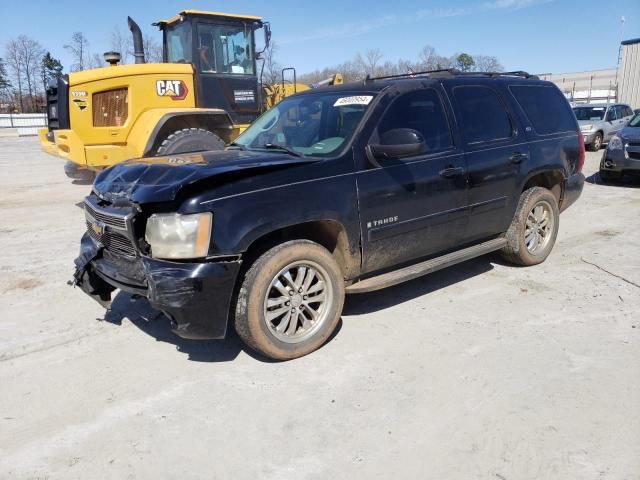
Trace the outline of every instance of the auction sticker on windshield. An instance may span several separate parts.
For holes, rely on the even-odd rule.
[[[344,97],[337,99],[333,106],[336,107],[350,105],[368,105],[373,98],[373,96],[350,96],[348,97]]]

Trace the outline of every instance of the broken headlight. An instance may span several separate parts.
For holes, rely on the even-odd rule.
[[[151,256],[155,258],[170,259],[188,259],[205,257],[208,253],[212,227],[212,213],[204,213],[184,215],[178,214],[153,214],[147,220],[145,237],[146,241],[151,247]]]

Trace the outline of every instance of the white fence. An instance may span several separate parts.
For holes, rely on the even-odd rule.
[[[4,129],[16,129],[18,136],[37,135],[39,129],[47,126],[47,118],[46,114],[41,114],[33,113],[31,114],[0,114],[0,132]]]

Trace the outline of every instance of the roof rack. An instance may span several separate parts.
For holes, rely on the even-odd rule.
[[[457,69],[449,68],[451,69],[440,69],[416,72],[409,72],[405,74],[390,75],[375,77],[370,77],[369,75],[364,79],[365,83],[370,81],[391,79],[398,78],[411,78],[419,76],[435,76],[439,77],[444,76],[448,77],[465,76],[487,76],[491,77],[512,76],[536,80],[540,78],[536,75],[532,75],[525,71],[493,72],[463,72]]]

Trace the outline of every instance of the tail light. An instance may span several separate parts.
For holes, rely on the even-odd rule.
[[[582,133],[578,131],[579,141],[579,157],[577,167],[577,172],[581,172],[583,168],[585,160],[585,148],[584,137]]]
[[[127,88],[121,88],[97,93],[93,94],[93,123],[94,127],[120,127],[126,122],[128,115],[128,92]]]

